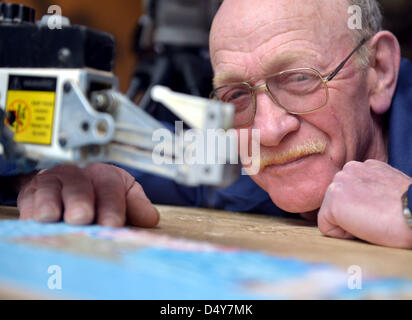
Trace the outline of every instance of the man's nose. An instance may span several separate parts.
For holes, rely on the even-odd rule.
[[[290,133],[299,130],[300,126],[300,121],[297,116],[290,114],[271,99],[268,92],[263,90],[256,93],[256,113],[253,126],[253,129],[258,129],[260,132],[260,143],[265,146],[270,147],[279,145],[283,138],[284,138]]]

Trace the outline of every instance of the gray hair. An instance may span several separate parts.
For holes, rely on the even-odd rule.
[[[376,0],[347,0],[350,5],[356,5],[360,7],[362,11],[362,29],[356,31],[357,33],[355,37],[356,46],[363,38],[368,39],[375,34],[382,30],[382,24],[383,18],[379,2]],[[366,67],[369,65],[370,51],[367,46],[363,46],[358,53],[358,57],[359,63],[361,67]]]

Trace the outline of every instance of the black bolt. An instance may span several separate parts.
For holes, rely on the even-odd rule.
[[[69,82],[65,82],[63,88],[65,93],[69,93],[71,90],[71,86]]]
[[[59,138],[59,143],[61,147],[65,147],[67,144],[67,139],[65,138]]]
[[[85,121],[85,123],[84,121],[81,125],[82,130],[85,132],[87,132],[89,129],[89,123]]]

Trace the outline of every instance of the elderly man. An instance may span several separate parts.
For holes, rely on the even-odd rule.
[[[412,233],[403,214],[402,196],[412,184],[411,143],[408,150],[406,107],[408,89],[412,90],[410,78],[412,66],[405,60],[396,98],[392,102],[397,86],[401,60],[399,44],[391,33],[381,30],[381,16],[376,0],[297,0],[292,2],[287,0],[225,0],[214,20],[210,38],[210,52],[215,75],[213,97],[234,103],[236,107],[235,126],[240,129],[260,131],[260,172],[250,177],[242,177],[232,187],[219,191],[209,203],[207,188],[188,189],[138,172],[130,171],[135,177],[117,167],[97,163],[84,169],[64,165],[41,173],[23,184],[18,199],[22,219],[33,218],[43,221],[57,221],[63,217],[68,223],[85,224],[95,221],[103,225],[122,226],[127,220],[132,224],[150,227],[158,222],[158,213],[149,201],[182,205],[212,206],[229,210],[277,213],[277,207],[289,213],[300,213],[306,218],[318,220],[319,228],[324,235],[340,238],[359,238],[376,244],[404,248],[412,248]],[[361,30],[352,30],[348,24],[348,7],[357,3],[362,9],[363,25]]]

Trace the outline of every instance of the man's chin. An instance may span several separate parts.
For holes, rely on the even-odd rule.
[[[328,185],[327,183],[323,184],[304,183],[290,184],[282,180],[278,181],[273,176],[272,179],[264,183],[258,179],[254,179],[259,186],[268,193],[271,199],[275,205],[286,212],[298,214],[312,212],[318,210],[321,205]],[[259,176],[258,174],[255,178]]]
[[[251,177],[260,187],[268,193],[274,203],[282,210],[292,213],[304,213],[314,211],[320,208],[323,201],[324,195],[328,187],[337,171],[335,167],[329,162],[325,156],[319,154],[306,157],[286,165],[272,165],[266,166],[255,175]]]

